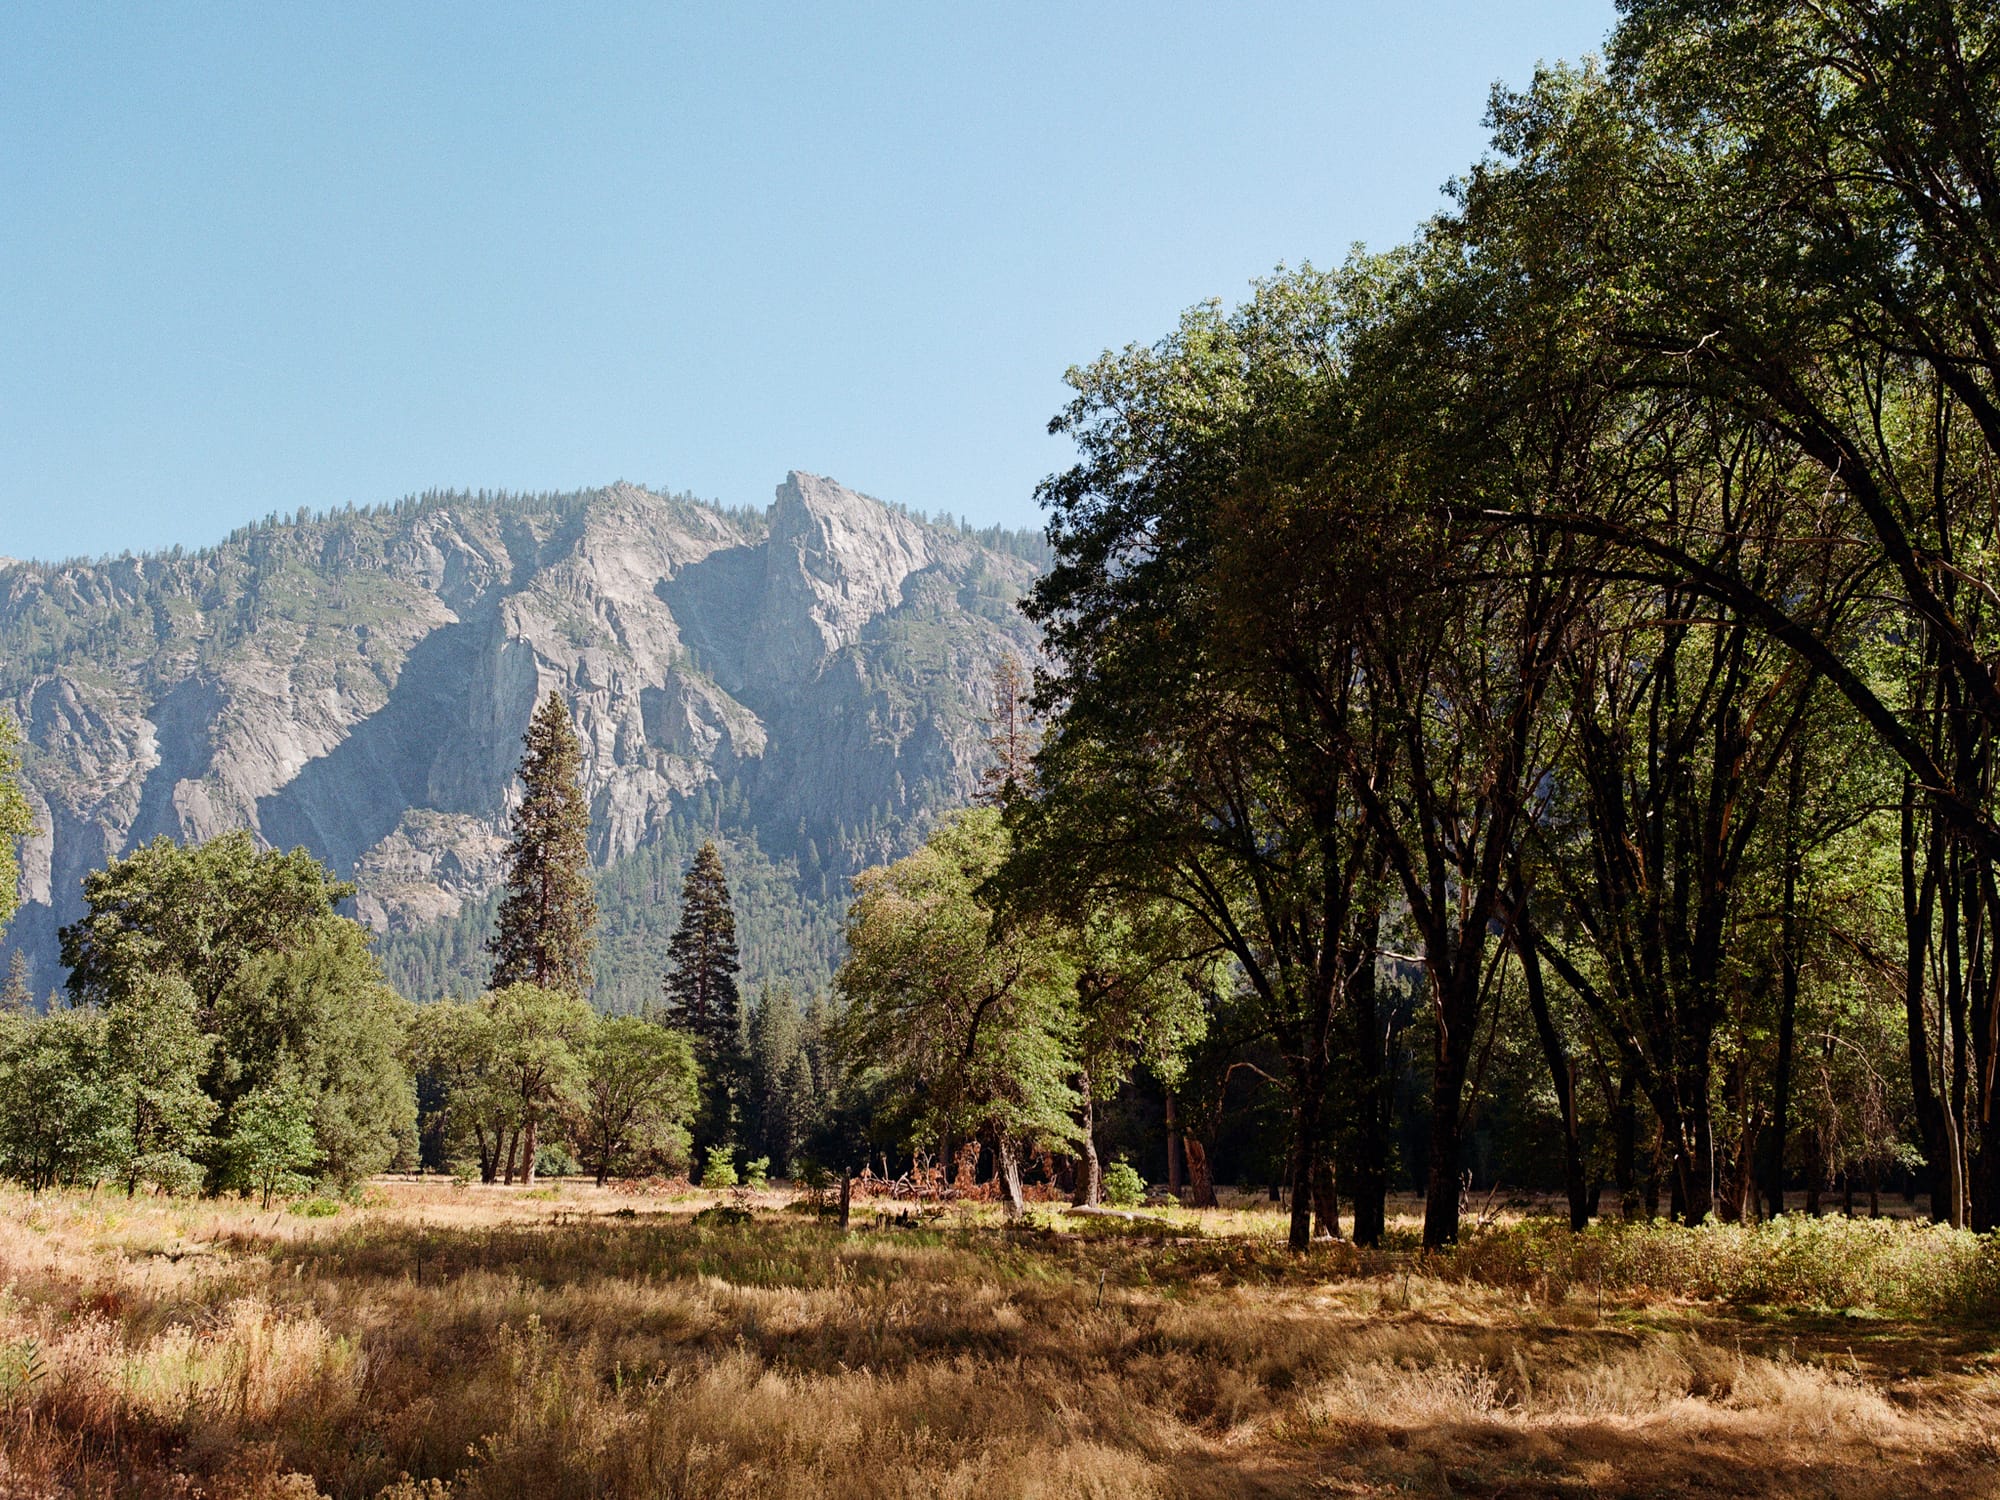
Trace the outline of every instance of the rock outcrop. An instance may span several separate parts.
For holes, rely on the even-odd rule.
[[[55,567],[23,562],[0,567],[0,699],[25,728],[29,794],[42,830],[23,851],[23,910],[7,940],[31,953],[42,985],[55,981],[55,929],[78,912],[83,874],[159,833],[190,840],[245,826],[276,847],[303,844],[360,885],[356,914],[380,930],[412,929],[453,915],[495,885],[522,731],[539,696],[554,689],[569,701],[583,743],[595,858],[607,864],[642,848],[673,807],[709,787],[730,786],[771,848],[802,839],[851,866],[897,852],[937,810],[969,795],[983,752],[978,698],[1001,652],[1032,650],[1032,632],[1013,605],[1034,577],[1031,563],[808,474],[791,473],[759,520],[624,485],[582,495],[529,501],[434,497],[378,511],[267,521],[208,551]]]

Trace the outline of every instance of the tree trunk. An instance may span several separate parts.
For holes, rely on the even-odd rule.
[[[518,1129],[507,1134],[505,1148],[504,1185],[509,1186],[513,1185],[515,1174],[515,1165],[518,1147],[519,1133]]]
[[[1191,1134],[1183,1137],[1186,1152],[1189,1178],[1186,1200],[1189,1207],[1200,1209],[1215,1208],[1218,1202],[1204,1141]]]
[[[1632,1067],[1627,1064],[1621,1068],[1613,1110],[1614,1144],[1614,1183],[1618,1191],[1621,1219],[1629,1223],[1640,1219],[1641,1201],[1636,1161],[1637,1139],[1637,1087]]]
[[[1547,999],[1540,959],[1523,892],[1516,897],[1515,948],[1521,964],[1532,1016],[1555,1091],[1563,1134],[1563,1172],[1571,1229],[1577,1233],[1587,1227],[1590,1215],[1576,1102],[1574,1067],[1555,1027]]]
[[[1645,1215],[1648,1222],[1658,1219],[1660,1204],[1660,1172],[1661,1152],[1657,1136],[1648,1151],[1642,1193]]]
[[[1341,1231],[1335,1171],[1331,1153],[1323,1150],[1316,1165],[1313,1178],[1314,1239],[1338,1240],[1341,1236]]]
[[[1715,1162],[1712,1113],[1709,1097],[1710,1073],[1706,1040],[1698,1043],[1698,1055],[1689,1060],[1685,1069],[1687,1097],[1678,1103],[1682,1113],[1674,1136],[1677,1209],[1678,1216],[1685,1224],[1698,1225],[1706,1221],[1715,1207]]]
[[[839,1227],[845,1233],[850,1227],[852,1172],[843,1165],[841,1180],[839,1203]]]
[[[1315,1203],[1322,1168],[1331,1184],[1330,1144],[1325,1139],[1330,1057],[1336,996],[1343,988],[1341,967],[1347,955],[1337,954],[1330,963],[1325,955],[1308,983],[1308,1007],[1297,1039],[1298,1053],[1293,1063],[1295,1127],[1291,1166],[1292,1197],[1288,1243],[1293,1252],[1307,1251],[1312,1240]],[[1330,943],[1345,923],[1329,914],[1325,935]],[[1339,912],[1344,904],[1329,894],[1326,904],[1329,913]],[[1337,1225],[1337,1206],[1330,1214]]]
[[[1790,1127],[1790,1112],[1796,1013],[1800,985],[1799,934],[1796,894],[1797,852],[1788,848],[1784,868],[1780,930],[1781,985],[1778,1048],[1774,1082],[1773,1116],[1763,1191],[1769,1215],[1774,1218],[1785,1213],[1784,1190],[1785,1163]],[[1796,753],[1793,758],[1794,805],[1803,794],[1796,789],[1803,761]]]
[[[1471,1060],[1474,1022],[1477,1016],[1477,990],[1481,977],[1475,965],[1467,964],[1470,973],[1453,976],[1456,989],[1472,989],[1469,995],[1446,995],[1442,1004],[1433,1079],[1433,1100],[1425,1213],[1422,1242],[1425,1249],[1435,1249],[1456,1242],[1460,1231],[1462,1183],[1460,1177],[1463,1137],[1463,1094]]]
[[[1006,1213],[1010,1219],[1018,1219],[1024,1214],[1025,1208],[1018,1143],[1003,1134],[996,1139],[994,1150]]]
[[[1805,1212],[1813,1218],[1822,1214],[1822,1191],[1826,1174],[1821,1147],[1821,1131],[1816,1128],[1808,1132],[1806,1144],[1805,1175]]]
[[[1908,1059],[1914,1108],[1924,1148],[1932,1220],[1951,1223],[1955,1198],[1952,1155],[1946,1140],[1944,1112],[1934,1079],[1927,1013],[1927,957],[1930,951],[1935,908],[1938,839],[1934,837],[1920,874],[1916,787],[1912,777],[1904,776],[1901,828],[1901,867],[1906,938],[1904,997]]]
[[[1318,1081],[1317,1070],[1302,1064],[1297,1076],[1301,1098],[1294,1106],[1294,1135],[1290,1175],[1291,1196],[1289,1222],[1288,1245],[1293,1252],[1302,1252],[1309,1248],[1311,1240],[1314,1180],[1320,1163],[1318,1106],[1314,1086]]]
[[[1353,1054],[1357,1074],[1354,1091],[1353,1158],[1343,1165],[1353,1205],[1353,1232],[1356,1245],[1379,1246],[1386,1226],[1386,1197],[1389,1179],[1389,1084],[1386,1029],[1379,1002],[1375,953],[1380,940],[1380,911],[1369,911],[1357,925],[1357,943],[1363,955],[1349,986],[1349,1010],[1354,1030]]]
[[[523,1146],[522,1178],[524,1186],[532,1187],[535,1181],[538,1129],[538,1120],[530,1118],[525,1128]]]
[[[1177,1119],[1177,1104],[1175,1091],[1169,1087],[1165,1092],[1165,1115],[1167,1162],[1167,1184],[1170,1193],[1178,1200],[1185,1184],[1182,1141]]]
[[[1079,1091],[1081,1103],[1081,1155],[1071,1202],[1075,1206],[1099,1206],[1102,1195],[1102,1178],[1101,1165],[1094,1137],[1094,1097],[1091,1076],[1087,1069],[1079,1072]]]

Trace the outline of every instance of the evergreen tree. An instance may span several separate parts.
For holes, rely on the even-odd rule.
[[[583,995],[592,983],[589,963],[597,906],[589,870],[587,844],[589,816],[580,781],[582,753],[562,699],[552,691],[534,716],[524,739],[524,753],[519,772],[525,795],[510,819],[514,837],[507,854],[506,892],[488,948],[496,960],[490,986],[496,990],[524,982]]]
[[[670,944],[670,967],[664,982],[668,1022],[690,1035],[702,1076],[702,1107],[695,1134],[696,1144],[705,1148],[730,1138],[735,1122],[734,1107],[741,1095],[744,1078],[743,1014],[736,978],[739,966],[734,913],[721,860],[712,840],[700,849],[683,883],[680,923]]]
[[[790,1159],[798,1140],[793,1127],[801,1109],[789,1094],[796,1084],[793,1068],[802,1056],[802,1019],[788,985],[763,989],[750,1027],[749,1060],[749,1107],[753,1117],[747,1123],[748,1144],[769,1158],[780,1176],[788,1175]],[[806,1095],[811,1097],[810,1069],[806,1074]]]
[[[4,931],[18,904],[19,876],[18,843],[36,832],[36,824],[31,806],[21,789],[20,732],[11,717],[0,715],[0,931]]]
[[[996,668],[986,723],[988,731],[986,742],[994,761],[980,774],[978,801],[988,805],[1004,805],[1009,798],[1032,788],[1033,761],[1037,740],[1030,698],[1032,684],[1019,659],[1010,651],[1002,656]]]
[[[0,1012],[25,1014],[33,1010],[33,999],[30,963],[24,950],[16,949],[9,957],[8,971],[4,984],[0,984]]]
[[[821,1112],[820,1100],[811,1065],[804,1050],[792,1054],[778,1093],[778,1110],[770,1131],[771,1145],[767,1148],[780,1175],[790,1177],[806,1144],[818,1126]]]

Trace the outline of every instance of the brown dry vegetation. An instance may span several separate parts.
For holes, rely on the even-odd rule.
[[[1976,1495],[2000,1489],[1991,1249],[1969,1236],[1907,1225],[1811,1224],[1788,1231],[1595,1231],[1580,1242],[1538,1223],[1497,1226],[1449,1261],[1331,1246],[1301,1261],[1282,1252],[1276,1219],[1246,1208],[1197,1223],[1008,1231],[977,1212],[918,1229],[883,1226],[866,1210],[849,1236],[765,1197],[753,1223],[696,1220],[702,1196],[676,1201],[565,1187],[557,1197],[392,1183],[333,1219],[111,1196],[0,1199],[0,1495],[482,1497],[819,1495],[1140,1496],[1455,1494]]]

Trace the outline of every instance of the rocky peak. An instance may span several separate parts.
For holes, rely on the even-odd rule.
[[[274,846],[304,845],[361,885],[359,911],[374,926],[397,932],[448,919],[493,887],[525,722],[546,691],[564,695],[582,738],[596,860],[610,865],[651,846],[704,795],[799,866],[816,899],[837,900],[840,872],[898,851],[931,814],[968,794],[983,754],[976,699],[1001,652],[1032,650],[1032,629],[1011,607],[1034,568],[815,475],[792,472],[777,489],[762,535],[711,507],[625,485],[566,497],[436,497],[381,509],[258,525],[205,552],[0,571],[0,702],[27,730],[27,788],[41,832],[23,849],[23,912],[5,937],[51,971],[57,926],[76,915],[82,875],[159,832],[192,839],[243,826]]]
[[[901,605],[905,580],[938,560],[925,526],[901,512],[821,476],[793,470],[777,488],[770,512],[761,629],[752,641],[750,664],[789,682],[809,677],[832,655],[857,641],[866,622]]]

